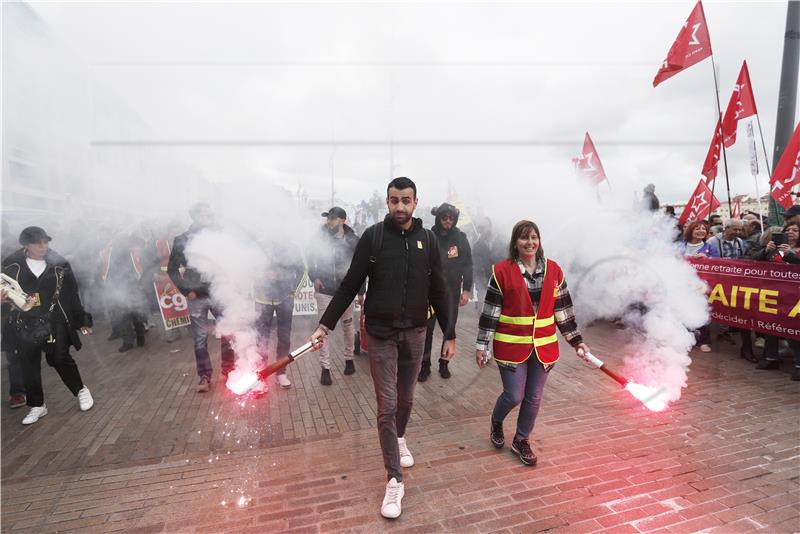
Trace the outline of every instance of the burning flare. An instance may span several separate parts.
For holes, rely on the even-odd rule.
[[[669,404],[666,398],[664,388],[654,388],[632,382],[628,382],[625,386],[626,390],[643,404],[647,408],[652,411],[659,412],[665,410]]]

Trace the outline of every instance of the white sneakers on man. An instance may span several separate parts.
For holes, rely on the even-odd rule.
[[[407,446],[405,438],[398,438],[399,453],[400,459],[400,463],[401,467],[408,468],[414,466],[414,459],[412,455]]]
[[[291,382],[288,378],[285,373],[280,374],[276,375],[276,379],[280,387],[284,389],[287,389],[291,387]]]
[[[22,421],[22,425],[29,425],[37,422],[40,418],[45,416],[49,412],[44,404],[39,407],[33,407],[30,411]]]
[[[93,407],[94,403],[93,399],[90,392],[88,388],[84,386],[77,394],[79,407],[81,411],[87,411]]]
[[[404,493],[404,483],[393,478],[389,480],[386,486],[386,490],[381,509],[381,515],[386,518],[391,519],[395,519],[401,515],[401,504]]]

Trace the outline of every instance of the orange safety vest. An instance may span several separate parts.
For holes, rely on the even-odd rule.
[[[555,297],[564,280],[562,269],[556,262],[548,259],[545,263],[545,271],[542,289],[538,305],[538,316],[534,311],[527,285],[517,262],[503,260],[493,266],[493,276],[502,294],[503,303],[494,338],[493,347],[494,358],[500,363],[523,363],[534,353],[542,364],[554,364],[559,358],[559,352],[554,314]]]

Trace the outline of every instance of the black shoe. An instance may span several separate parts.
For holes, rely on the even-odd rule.
[[[128,351],[134,348],[134,345],[128,342],[124,342],[122,346],[118,348],[118,352],[123,353]]]
[[[492,419],[491,424],[490,439],[494,447],[498,449],[502,448],[504,445],[504,439],[503,424],[502,422],[498,422]]]
[[[756,363],[758,360],[753,352],[751,347],[742,346],[740,350],[740,356],[741,358],[751,362]]]
[[[321,377],[320,382],[323,385],[332,385],[332,381],[331,374],[329,369],[322,369]]]
[[[780,361],[776,360],[762,359],[756,364],[756,369],[764,370],[775,369],[779,369],[780,365]]]
[[[139,347],[141,347],[145,345],[145,336],[143,335],[136,337],[136,345]]]
[[[120,338],[120,337],[119,333],[115,332],[112,331],[108,338],[107,337],[107,341],[112,341]]]
[[[356,371],[353,360],[346,360],[345,364],[344,375],[351,375],[355,373]]]
[[[440,359],[439,362],[439,373],[441,377],[445,379],[449,379],[451,376],[451,374],[448,368],[448,362],[445,360]]]
[[[791,380],[796,381],[800,381],[800,367],[795,367],[793,371],[791,376]]]
[[[520,440],[514,439],[512,442],[511,450],[518,455],[521,461],[526,465],[532,466],[537,463],[537,457],[533,452],[527,439]]]
[[[418,377],[418,382],[425,382],[431,374],[430,369],[430,363],[423,363],[420,370]]]

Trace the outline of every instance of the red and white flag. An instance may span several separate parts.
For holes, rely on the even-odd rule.
[[[744,61],[742,66],[735,86],[723,118],[722,124],[724,144],[726,148],[732,146],[736,140],[738,121],[757,114],[757,110],[753,93],[746,61]]]
[[[732,220],[733,219],[740,219],[741,217],[741,196],[737,196],[734,201],[733,206],[733,211],[731,215]]]
[[[793,204],[791,189],[795,186],[800,184],[800,123],[798,123],[793,134],[788,143],[779,162],[776,167],[770,180],[772,188],[771,196],[785,209],[789,209]]]
[[[654,87],[672,76],[712,55],[712,50],[707,26],[701,1],[699,0],[684,24],[655,77],[653,83]]]
[[[710,183],[716,178],[718,170],[718,164],[720,156],[720,152],[723,138],[721,124],[718,118],[718,120],[713,137],[701,172],[706,178],[706,183]]]
[[[586,132],[583,148],[580,157],[572,159],[578,171],[593,185],[597,185],[607,179],[605,172],[592,140],[588,132]]]
[[[682,211],[679,221],[679,225],[684,225],[687,221],[702,220],[706,218],[715,210],[719,207],[720,203],[713,195],[706,182],[701,179],[691,197]]]

